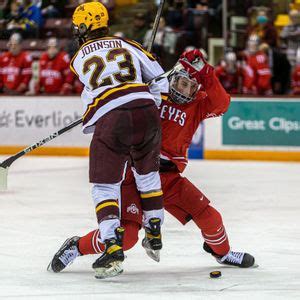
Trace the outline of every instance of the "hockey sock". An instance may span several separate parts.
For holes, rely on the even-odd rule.
[[[105,245],[99,241],[99,231],[98,229],[88,233],[88,234],[80,238],[79,243],[79,250],[82,255],[95,254],[103,253]],[[138,232],[140,228],[140,226],[138,223],[126,221],[127,222],[123,222],[122,226],[123,226],[125,230],[123,243],[123,247],[124,251],[131,249],[137,242],[138,240]]]
[[[99,234],[99,229],[98,229],[90,232],[86,235],[80,238],[79,243],[79,250],[82,255],[94,254],[98,254],[103,252],[105,247],[103,243],[102,244],[98,238]]]
[[[216,255],[222,256],[226,255],[230,249],[228,238],[223,223],[222,218],[220,214],[217,210],[212,207],[208,205],[206,209],[199,214],[192,217],[197,226],[201,229],[202,235],[205,241],[213,251]]]

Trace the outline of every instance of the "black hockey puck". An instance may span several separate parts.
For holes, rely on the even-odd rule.
[[[222,273],[219,271],[213,271],[211,272],[210,273],[210,278],[218,278],[222,276]]]

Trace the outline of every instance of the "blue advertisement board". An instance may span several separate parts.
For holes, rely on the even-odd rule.
[[[204,139],[204,123],[201,123],[195,133],[188,153],[188,158],[195,159],[203,159],[203,155]]]

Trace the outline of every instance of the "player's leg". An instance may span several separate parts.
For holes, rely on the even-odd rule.
[[[128,250],[134,246],[138,240],[138,232],[142,224],[142,211],[140,203],[140,198],[137,190],[132,172],[129,168],[126,174],[125,180],[123,182],[121,188],[121,225],[125,228],[123,243],[123,249],[124,251]],[[47,269],[56,272],[60,272],[73,262],[78,256],[92,254],[102,254],[105,249],[105,244],[102,243],[100,237],[99,229],[96,229],[81,237],[76,236],[66,240],[66,241],[57,252],[54,256]]]
[[[66,240],[61,247],[54,256],[51,262],[49,263],[48,270],[57,273],[62,271],[68,266],[73,263],[76,258],[80,256],[95,254],[102,254],[105,250],[105,244],[101,242],[100,237],[99,229],[96,229],[81,237],[75,236]],[[140,229],[140,224],[132,221],[125,221],[121,223],[124,228],[123,250],[126,251],[130,249],[137,243],[138,239],[138,232]]]
[[[165,173],[161,175],[163,185],[165,209],[175,217],[183,224],[185,224],[192,219],[199,228],[205,241],[204,246],[204,250],[214,255],[219,263],[234,265],[241,267],[250,267],[254,265],[254,258],[250,254],[242,252],[234,252],[230,250],[229,242],[221,215],[218,211],[209,204],[210,202],[204,194],[199,190],[187,179],[175,173]]]
[[[96,278],[103,278],[118,275],[123,271],[122,264],[124,257],[122,245],[124,230],[120,225],[120,190],[122,180],[125,174],[126,166],[126,162],[130,156],[129,150],[131,145],[131,126],[130,113],[125,110],[113,110],[105,115],[97,121],[90,148],[90,182],[93,183],[92,194],[94,202],[99,229],[101,233],[101,240],[105,245],[105,250],[101,256],[94,262],[93,267],[96,273]]]
[[[160,120],[157,108],[154,104],[152,104],[142,109],[133,110],[132,114],[134,134],[133,133],[134,139],[133,143],[134,147],[131,153],[133,164],[133,170],[136,182],[137,188],[139,190],[141,199],[141,205],[143,210],[145,234],[142,244],[146,250],[148,255],[152,256],[156,261],[159,261],[159,251],[162,247],[161,234],[161,226],[163,222],[164,215],[161,184],[159,172],[159,158],[161,135]]]

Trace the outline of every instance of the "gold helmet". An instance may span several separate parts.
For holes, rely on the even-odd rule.
[[[74,32],[74,34],[85,41],[90,33],[98,29],[108,28],[108,22],[109,18],[107,10],[103,4],[99,2],[88,2],[78,6],[75,10],[73,14],[72,20]]]

